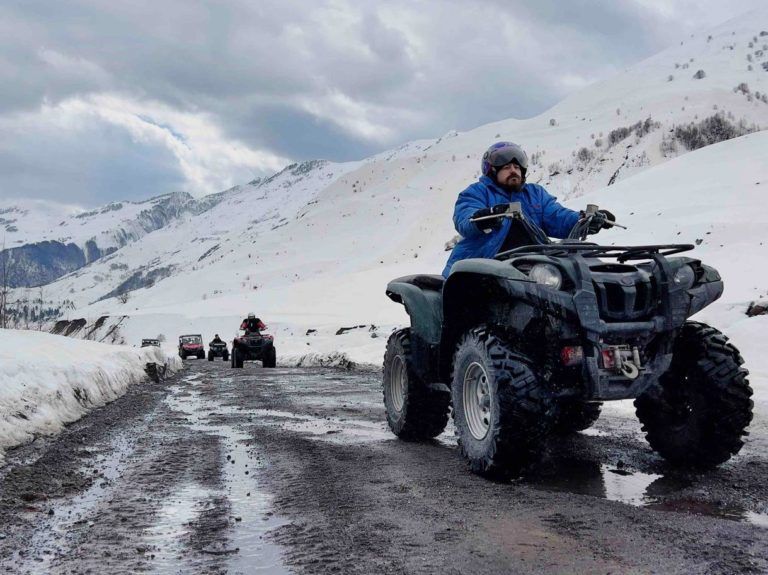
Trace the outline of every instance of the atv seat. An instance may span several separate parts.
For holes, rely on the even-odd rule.
[[[421,289],[441,292],[445,279],[440,275],[430,275],[422,274],[420,275],[414,275],[401,277],[392,281],[397,282],[411,284]]]

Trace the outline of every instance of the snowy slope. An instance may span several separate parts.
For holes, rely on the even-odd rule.
[[[0,364],[2,368],[2,384],[0,388],[0,465],[4,450],[29,441],[39,435],[50,435],[59,432],[65,424],[76,420],[92,409],[115,399],[125,393],[129,386],[138,383],[146,378],[144,370],[147,363],[169,364],[170,372],[182,368],[178,356],[165,354],[160,348],[152,347],[138,349],[79,340],[31,331],[0,330]]]

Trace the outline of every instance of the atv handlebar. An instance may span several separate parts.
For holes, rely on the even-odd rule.
[[[542,244],[548,244],[550,241],[546,233],[534,223],[528,221],[523,214],[522,207],[520,202],[510,202],[507,207],[506,211],[496,214],[474,218],[469,218],[472,223],[492,219],[505,218],[516,219],[525,229],[533,241],[538,241]]]
[[[469,218],[472,223],[495,219],[504,218],[519,219],[525,226],[534,238],[547,239],[546,235],[541,228],[530,222],[524,216],[520,202],[510,202],[506,211],[496,214],[492,214],[475,218]],[[577,222],[570,231],[568,239],[579,239],[584,242],[588,234],[589,225],[599,210],[598,204],[588,204]],[[605,219],[605,223],[612,227],[617,227],[623,229],[628,229],[627,227],[620,224],[613,220]],[[543,240],[542,243],[548,243]]]
[[[492,219],[505,218],[523,218],[522,208],[520,202],[510,202],[506,211],[501,213],[488,215],[469,219],[473,223]]]
[[[589,228],[592,221],[599,211],[598,205],[594,204],[588,204],[586,209],[581,214],[579,219],[573,227],[568,235],[568,239],[577,239],[584,241],[589,233]],[[605,227],[618,227],[624,229],[628,228],[619,224],[615,221],[604,218]]]

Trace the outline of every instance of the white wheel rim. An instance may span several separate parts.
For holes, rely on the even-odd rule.
[[[404,406],[407,383],[407,371],[405,362],[402,356],[398,355],[393,360],[390,385],[390,393],[393,406],[397,412],[401,412]]]
[[[487,373],[483,366],[475,361],[466,368],[463,385],[463,403],[465,418],[471,434],[475,439],[480,440],[486,437],[490,427],[491,407],[491,398]]]

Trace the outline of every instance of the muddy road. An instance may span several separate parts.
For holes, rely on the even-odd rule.
[[[7,573],[427,573],[670,573],[703,574],[768,573],[768,459],[759,439],[723,468],[704,475],[671,473],[641,439],[638,423],[609,410],[589,432],[551,442],[546,458],[526,479],[497,484],[469,474],[456,449],[452,428],[430,444],[410,444],[397,441],[385,428],[378,373],[315,368],[265,370],[255,363],[235,372],[222,362],[189,361],[185,371],[166,381],[137,386],[124,397],[68,427],[61,435],[12,451],[0,473],[0,571]]]

